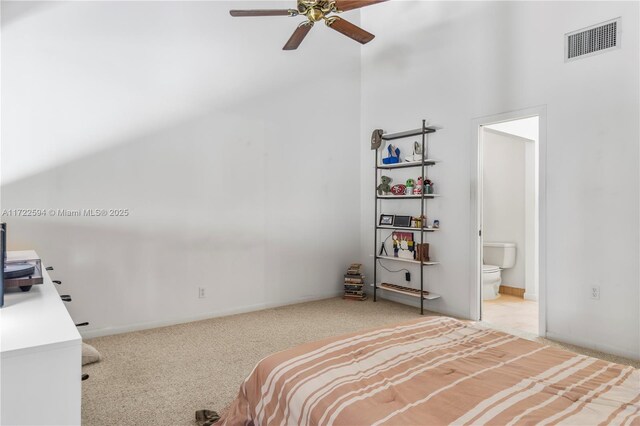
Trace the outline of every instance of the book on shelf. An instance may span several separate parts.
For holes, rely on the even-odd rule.
[[[364,278],[360,279],[345,279],[344,282],[346,284],[360,284],[364,283]]]

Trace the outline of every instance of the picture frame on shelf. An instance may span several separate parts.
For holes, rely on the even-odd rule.
[[[392,234],[394,254],[394,257],[411,260],[415,259],[415,244],[413,234],[412,232],[402,232],[394,231]]]
[[[393,226],[400,227],[407,227],[407,228],[411,227],[412,216],[395,215],[394,218],[393,222]]]
[[[395,216],[393,215],[380,214],[380,219],[379,226],[393,226]]]

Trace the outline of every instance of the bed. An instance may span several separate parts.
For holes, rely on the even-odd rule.
[[[496,425],[549,424],[595,425],[600,424],[640,425],[640,370],[569,352],[470,323],[446,317],[429,317],[414,321],[306,344],[268,356],[259,362],[241,386],[238,396],[218,424],[231,425],[295,425],[299,424],[344,425],[431,425],[450,424],[463,425],[492,424]]]

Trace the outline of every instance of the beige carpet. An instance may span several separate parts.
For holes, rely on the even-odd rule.
[[[259,360],[269,354],[301,343],[350,332],[417,318],[418,313],[415,308],[386,301],[352,302],[337,298],[150,330],[87,340],[103,354],[103,362],[83,367],[83,372],[91,375],[83,384],[82,419],[84,425],[193,425],[194,411],[204,408],[221,410],[235,398],[241,382]],[[640,367],[640,363],[577,349],[582,353]]]

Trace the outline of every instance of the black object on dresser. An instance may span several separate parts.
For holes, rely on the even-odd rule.
[[[0,251],[0,265],[3,272],[0,276],[0,309],[4,304],[4,270],[6,255],[6,223],[0,223],[1,229],[0,234],[1,232],[0,242],[1,246]]]

